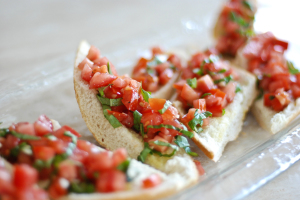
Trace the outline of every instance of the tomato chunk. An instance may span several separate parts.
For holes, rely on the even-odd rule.
[[[121,191],[125,189],[126,179],[126,178],[125,174],[119,171],[115,170],[110,170],[108,171],[102,172],[96,182],[96,189],[98,192],[102,192],[106,193],[111,192]]]
[[[100,58],[100,50],[94,46],[92,45],[89,50],[87,57],[89,59],[93,61],[94,60],[98,58],[99,56]]]
[[[116,79],[117,79],[117,77],[113,75],[111,75],[107,73],[102,73],[96,72],[90,81],[90,89],[94,89],[99,88],[105,86],[106,86]]]
[[[205,170],[203,168],[201,164],[198,160],[194,160],[194,162],[198,171],[199,175],[201,176],[205,174]]]
[[[198,93],[194,90],[187,84],[184,84],[183,88],[181,92],[180,96],[191,104],[192,104],[194,100],[198,99],[200,97],[199,93]]]
[[[46,161],[54,157],[55,153],[54,149],[50,148],[51,147],[41,146],[36,146],[32,147],[32,148],[35,159],[40,159]]]
[[[151,174],[150,176],[142,181],[143,187],[143,188],[147,189],[145,188],[152,188],[158,186],[162,181],[161,177],[159,175],[155,174]]]
[[[196,99],[198,100],[194,100],[193,103],[194,108],[201,110],[199,111],[201,112],[205,112],[206,110],[206,103],[205,99]]]
[[[208,92],[212,89],[214,88],[214,83],[212,79],[209,75],[205,75],[203,76],[197,80],[197,89],[198,89],[204,92]]]
[[[13,179],[13,183],[15,187],[21,190],[31,187],[36,183],[38,179],[38,175],[37,171],[33,168],[25,164],[20,164],[22,165],[15,165]]]

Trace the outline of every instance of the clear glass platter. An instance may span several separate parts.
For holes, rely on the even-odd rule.
[[[42,44],[47,44],[50,49],[45,49],[46,53],[60,52],[44,59],[35,60],[30,51],[38,54],[30,42],[34,41],[35,33],[27,39],[27,44],[20,41],[20,45],[32,47],[25,50],[31,63],[18,63],[14,61],[16,68],[8,68],[5,59],[10,58],[15,48],[8,49],[8,53],[0,55],[0,64],[1,68],[0,79],[0,115],[1,127],[9,126],[12,122],[25,121],[34,121],[39,115],[43,113],[63,124],[69,125],[84,135],[85,139],[95,142],[82,119],[75,97],[73,88],[72,71],[76,47],[82,39],[86,39],[91,43],[100,48],[101,52],[113,62],[120,74],[129,73],[134,64],[139,56],[144,55],[151,46],[160,45],[167,50],[179,52],[189,55],[212,45],[214,41],[211,32],[213,24],[220,7],[224,1],[202,1],[197,2],[193,1],[182,2],[178,1],[169,1],[163,3],[159,1],[139,3],[135,1],[128,1],[127,4],[116,6],[111,13],[107,12],[98,16],[111,16],[118,13],[118,19],[112,18],[105,21],[101,17],[94,19],[103,24],[98,28],[92,29],[95,33],[80,31],[75,35],[73,26],[82,25],[84,29],[95,26],[89,19],[82,16],[82,20],[75,18],[78,22],[72,25],[72,19],[64,19],[68,22],[55,22],[49,28],[67,32],[71,29],[70,34],[57,42],[53,41],[53,46],[50,45],[52,36],[45,36],[43,31],[47,31],[47,24],[38,30],[42,35]],[[300,158],[300,119],[298,118],[288,127],[275,135],[269,134],[260,127],[252,115],[247,114],[242,131],[236,140],[228,144],[221,159],[216,164],[210,160],[195,147],[191,148],[201,155],[198,157],[206,171],[206,175],[202,177],[197,185],[169,198],[172,199],[241,199],[259,188],[287,169]],[[300,42],[297,36],[297,32],[294,26],[285,22],[292,18],[296,11],[295,4],[291,1],[285,1],[285,6],[283,10],[281,1],[264,0],[259,2],[259,8],[256,18],[255,29],[260,32],[271,30],[277,36],[290,42],[289,58],[299,67]],[[69,14],[78,13],[85,4],[77,2],[76,7],[70,7]],[[0,49],[3,53],[7,43],[5,39],[0,39],[3,43]],[[13,37],[8,35],[11,30],[0,33],[7,38]],[[100,2],[101,5],[110,6],[110,2]],[[67,44],[62,43],[68,39],[72,41]],[[145,17],[139,17],[141,13],[145,13]],[[150,13],[151,9],[156,9],[154,13]],[[60,50],[60,43],[65,51]],[[176,5],[168,5],[172,2]],[[11,43],[17,45],[16,41]]]

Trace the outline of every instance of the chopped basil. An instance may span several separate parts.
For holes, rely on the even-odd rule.
[[[168,154],[163,154],[159,151],[155,150],[152,150],[152,152],[162,157],[171,157],[175,154],[177,150],[174,149],[172,153]]]
[[[190,148],[191,147],[185,147],[183,148],[186,152],[187,153],[192,156],[195,157],[199,155],[195,152],[192,152]]]
[[[101,97],[105,97],[104,90],[106,87],[101,87],[99,88],[98,89],[99,93]]]
[[[20,139],[25,140],[38,140],[41,138],[36,136],[24,134],[13,131],[9,132],[14,136]]]
[[[46,168],[50,168],[53,160],[55,159],[50,159],[46,161],[39,159],[37,159],[34,163],[33,165],[35,169],[36,168],[37,170],[41,170]]]
[[[224,81],[227,85],[232,79],[233,81],[233,77],[230,75],[221,79],[215,80],[214,83],[217,84],[223,82]]]
[[[197,79],[195,78],[191,79],[187,79],[187,83],[190,87],[194,89],[195,88],[197,87]]]
[[[185,130],[179,128],[171,125],[159,124],[161,125],[151,125],[147,126],[147,131],[150,128],[158,129],[163,127],[168,129],[172,129],[184,134],[185,135],[190,138],[191,138],[195,135],[192,132]]]
[[[171,143],[164,142],[157,140],[153,142],[155,144],[161,146],[166,146],[176,150],[178,150],[178,146],[170,144]]]
[[[178,70],[177,69],[175,65],[171,64],[170,66],[170,70],[171,69],[174,71]]]
[[[126,173],[129,167],[130,163],[130,159],[128,159],[126,160],[117,166],[117,169],[124,172],[125,173]]]
[[[77,144],[77,137],[69,131],[67,131],[63,133],[65,134],[63,135],[70,137],[71,137],[73,143],[76,144]]]
[[[222,109],[222,117],[225,113],[225,109]]]
[[[18,156],[20,152],[22,152],[28,155],[32,155],[32,151],[31,146],[26,143],[27,142],[23,142],[21,143],[10,150],[10,156],[15,157],[17,157]]]
[[[146,91],[142,89],[141,88],[141,93],[145,101],[149,103],[149,98],[151,98],[151,92]]]
[[[150,148],[148,143],[146,141],[144,144],[144,148],[143,150],[138,157],[138,160],[144,163],[148,154],[153,154],[152,151],[152,149]]]
[[[109,74],[113,75],[112,71],[111,70],[110,64],[111,63],[107,62],[107,66]]]
[[[154,56],[153,60],[147,63],[147,67],[154,67],[158,65],[163,63],[162,60],[160,60],[158,56]]]
[[[243,36],[247,37],[251,37],[255,35],[255,33],[252,29],[248,28],[250,29],[242,30],[237,30],[238,33]]]
[[[133,126],[136,131],[140,131],[140,126],[141,122],[142,114],[136,110],[133,112],[134,124]]]
[[[155,76],[156,72],[155,74],[155,70],[147,66],[146,71],[148,72],[146,73],[152,76]]]
[[[114,128],[116,128],[122,126],[122,125],[118,120],[117,118],[112,115],[108,114],[107,110],[111,110],[110,106],[106,105],[102,105],[103,111],[105,117]]]
[[[242,2],[245,7],[252,11],[253,11],[253,8],[251,4],[247,1],[244,1]]]
[[[95,187],[93,183],[79,182],[72,182],[69,189],[70,192],[79,193],[94,193],[95,191]]]
[[[275,96],[274,95],[270,95],[269,98],[271,100],[275,99]]]
[[[264,93],[264,91],[261,87],[259,90],[259,93],[257,97],[256,96],[256,100],[258,100],[262,98]]]
[[[67,153],[63,153],[63,154],[56,155],[53,159],[53,163],[52,161],[54,167],[57,168],[59,166],[60,162],[61,162],[68,158],[69,155]],[[73,145],[75,144],[71,143],[69,144],[73,144]]]
[[[175,136],[175,141],[174,142],[181,148],[186,147],[191,145],[189,144],[187,139],[184,137],[180,135],[176,135],[178,136]]]
[[[247,28],[250,24],[245,21],[242,17],[238,16],[235,12],[231,11],[230,14],[230,20],[236,23],[242,27],[243,27]]]
[[[107,98],[103,97],[102,97],[99,95],[97,95],[98,100],[100,101],[103,106],[103,104],[105,105],[114,106],[118,106],[123,105],[122,100],[122,98],[112,99]]]
[[[289,72],[294,75],[299,73],[300,71],[296,68],[295,68],[293,63],[289,61],[287,61],[287,64]]]
[[[142,123],[140,125],[140,132],[143,138],[144,138],[145,132],[144,131],[144,127]]]
[[[201,76],[202,74],[203,76],[204,71],[203,73],[203,69],[201,69],[195,68],[194,70],[193,68],[193,73],[194,73]],[[202,68],[201,65],[200,68]]]
[[[213,94],[210,93],[205,93],[200,97],[203,98],[205,97]]]
[[[172,106],[172,103],[168,100],[166,100],[166,101],[163,108],[157,111],[161,114],[162,114],[168,109],[171,104]]]
[[[203,124],[203,119],[204,119],[208,117],[212,116],[212,113],[208,111],[201,113],[198,112],[198,109],[196,109],[194,116],[195,117],[191,120],[190,120],[188,124],[191,129],[197,133],[200,133],[203,129],[201,128]]]
[[[0,130],[0,137],[4,137],[9,133],[9,129],[5,128],[1,129]]]
[[[242,91],[242,90],[239,84],[237,84],[236,88],[235,93],[237,93],[241,91]]]
[[[226,69],[222,69],[216,73],[221,74],[226,72]]]

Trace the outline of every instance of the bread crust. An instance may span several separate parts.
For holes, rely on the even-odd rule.
[[[206,156],[216,162],[219,160],[225,147],[227,143],[236,139],[242,128],[244,118],[252,103],[256,95],[255,82],[256,80],[254,76],[246,71],[233,67],[240,77],[238,81],[242,89],[242,92],[237,93],[232,103],[225,107],[225,112],[224,116],[220,117],[214,117],[210,118],[209,125],[204,128],[202,132],[198,134],[194,132],[193,142],[204,152]],[[174,101],[173,104],[178,110],[181,116],[186,114],[180,101]]]
[[[98,142],[99,144],[112,151],[121,147],[126,148],[129,156],[136,159],[144,147],[144,143],[142,137],[134,131],[122,126],[117,128],[113,128],[105,117],[104,118],[102,107],[96,96],[96,90],[89,89],[89,85],[81,79],[81,72],[77,67],[80,62],[85,58],[88,53],[90,46],[86,41],[82,41],[79,46],[75,60],[74,71],[74,88],[78,104],[83,118],[88,128]],[[159,198],[174,194],[179,191],[196,183],[199,175],[195,165],[191,157],[182,150],[180,150],[172,158],[161,157],[154,155],[149,155],[147,158],[145,163],[167,174],[167,180],[170,180],[171,188],[167,190],[165,189],[159,189],[162,187],[158,187],[157,192],[143,192],[136,197],[136,199],[147,199]],[[123,194],[119,196],[121,197],[113,195],[113,199],[135,199],[133,196],[127,197]],[[76,195],[73,199],[82,199],[87,198]],[[90,195],[88,199],[98,199]],[[175,183],[177,184],[171,184],[171,182]]]

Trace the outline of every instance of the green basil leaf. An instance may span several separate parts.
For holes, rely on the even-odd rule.
[[[232,79],[233,81],[233,77],[230,75],[226,77],[225,77],[222,79],[214,80],[214,83],[217,84],[223,82],[224,81],[227,85]]]
[[[222,117],[225,113],[225,109],[222,109]]]
[[[242,2],[245,7],[252,11],[253,11],[253,8],[251,4],[247,1],[244,1]]]
[[[147,63],[147,67],[154,67],[158,65],[164,63],[158,58],[160,57],[154,56],[153,60]]]
[[[213,94],[210,93],[205,93],[200,97],[203,98],[205,97]]]
[[[98,90],[101,97],[105,97],[104,90],[106,87],[100,87],[100,88],[98,88]],[[97,97],[99,97],[97,96]],[[98,99],[99,99],[99,98]]]
[[[56,155],[53,159],[53,163],[52,161],[54,167],[57,168],[58,168],[59,164],[63,161],[67,159],[69,156],[67,153],[63,153],[63,154]],[[69,144],[73,144],[74,145],[73,143],[69,143]]]
[[[105,117],[114,128],[116,128],[122,126],[122,125],[118,120],[117,118],[112,115],[108,114],[107,110],[111,110],[110,106],[106,105],[102,105],[103,112]]]
[[[126,160],[117,166],[117,169],[124,172],[125,173],[126,173],[129,167],[130,163],[130,159],[128,159]]]
[[[107,62],[107,66],[109,74],[113,75],[112,71],[111,70],[110,64],[111,63]]]
[[[236,88],[235,93],[237,93],[241,91],[242,91],[242,90],[239,84],[237,84]]]
[[[176,135],[178,136],[175,136],[175,141],[174,142],[181,148],[190,146],[190,144],[189,144],[187,139],[184,137],[180,135]]]
[[[95,191],[95,187],[93,183],[79,182],[72,182],[70,186],[69,192],[70,190],[70,192],[79,193],[94,193]]]
[[[157,111],[161,114],[162,114],[168,109],[171,104],[172,106],[172,103],[168,100],[166,100],[166,101],[163,108]]]
[[[216,73],[221,74],[226,72],[226,69],[222,69]]]
[[[195,78],[191,79],[187,79],[187,83],[191,88],[195,89],[197,86],[197,79]]]
[[[10,132],[8,128],[2,128],[4,129],[0,129],[0,137],[4,137]]]
[[[41,170],[46,168],[50,168],[52,163],[53,159],[50,159],[46,161],[39,159],[35,160],[35,161],[33,165],[35,169],[36,168],[37,170]]]
[[[192,132],[185,130],[179,128],[171,125],[159,124],[161,125],[151,125],[147,126],[147,131],[150,128],[158,129],[163,127],[168,129],[172,129],[184,134],[185,135],[190,138],[191,138],[195,135]]]
[[[271,100],[275,99],[275,96],[274,95],[270,95],[269,98]]]
[[[245,21],[242,17],[238,16],[235,12],[231,11],[230,14],[230,20],[236,23],[242,27],[249,27],[250,24]]]
[[[100,101],[102,105],[105,104],[103,105],[114,106],[118,106],[123,105],[122,100],[122,98],[112,99],[107,98],[103,97],[102,97],[99,95],[97,95],[98,100]]]
[[[140,130],[140,126],[141,122],[142,114],[136,110],[133,112],[134,124],[133,126],[135,130],[139,132]]]
[[[146,141],[144,144],[144,148],[143,150],[138,157],[138,160],[144,163],[148,155],[148,154],[152,154],[152,149],[150,148],[148,143]]]
[[[151,98],[151,92],[148,92],[142,89],[141,88],[141,93],[145,101],[149,103],[149,98]]]
[[[250,29],[242,30],[244,29],[238,30],[237,29],[237,33],[238,33],[243,36],[247,37],[251,37],[255,35],[255,33],[252,29],[248,28]]]
[[[204,73],[202,69],[195,68],[194,70],[193,68],[193,73],[194,73],[201,76],[205,74]],[[203,68],[201,66],[203,65],[201,65],[200,68]]]
[[[20,133],[13,131],[9,132],[14,136],[22,140],[38,140],[41,138],[39,137],[31,135],[28,135]]]
[[[287,61],[287,64],[289,72],[290,73],[294,75],[299,73],[300,71],[296,68],[295,68],[293,63],[289,61]]]
[[[259,93],[257,97],[256,96],[256,100],[258,100],[262,98],[264,94],[264,91],[261,87],[259,90]]]
[[[76,144],[77,144],[77,137],[69,131],[67,131],[63,133],[65,134],[63,135],[70,137],[71,137],[73,143]]]
[[[198,156],[199,155],[195,152],[192,152],[190,148],[191,147],[184,147],[184,149],[186,152],[188,154],[194,157]]]
[[[211,115],[213,114],[208,111],[201,113],[198,112],[198,109],[196,109],[194,116],[195,117],[191,120],[190,120],[188,124],[191,129],[197,133],[200,133],[203,129],[201,128],[203,124],[203,119],[207,118],[208,117],[213,116]]]
[[[152,150],[152,152],[162,157],[171,157],[175,154],[177,150],[174,149],[172,153],[168,154],[163,154],[159,151],[155,150]]]
[[[144,131],[144,127],[142,123],[140,125],[140,132],[143,138],[144,138],[145,132]]]
[[[155,144],[161,146],[166,146],[176,150],[178,150],[178,146],[170,144],[171,143],[164,142],[157,140],[153,142]]]

